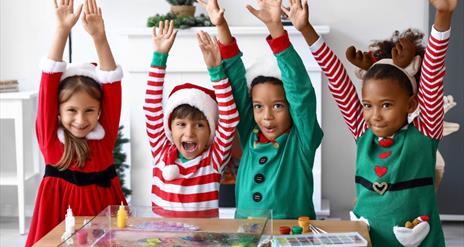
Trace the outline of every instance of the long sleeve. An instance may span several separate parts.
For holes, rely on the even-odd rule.
[[[277,60],[278,65],[281,72],[286,98],[290,105],[289,110],[300,141],[305,151],[314,152],[320,144],[322,139],[323,133],[317,121],[316,108],[316,95],[305,67],[301,59],[291,44],[287,33],[274,39],[269,36],[267,40]]]
[[[36,124],[36,134],[41,151],[42,151],[47,162],[49,161],[49,150],[55,150],[55,152],[51,152],[51,154],[57,154],[50,157],[52,161],[57,162],[61,156],[61,153],[56,152],[57,147],[52,145],[60,144],[57,137],[58,121],[58,89],[61,77],[66,68],[66,63],[64,62],[55,61],[48,59],[44,59],[42,62],[42,75],[40,85],[38,104],[38,108]]]
[[[421,76],[419,86],[418,96],[420,111],[419,117],[414,120],[414,125],[425,135],[431,138],[438,139],[442,139],[443,129],[443,120],[444,116],[443,101],[443,79],[445,75],[445,57],[448,46],[450,31],[442,32],[438,32],[434,27],[432,29],[422,64],[421,71]]]
[[[166,136],[163,125],[163,109],[162,105],[163,87],[165,75],[165,71],[167,58],[167,54],[163,54],[155,52],[153,58],[149,72],[145,99],[144,110],[146,118],[146,127],[152,154],[154,158],[154,164],[157,164],[162,156],[162,151],[169,142]]]
[[[321,36],[310,48],[311,51],[315,59],[329,80],[329,89],[337,104],[350,131],[356,140],[358,138],[364,133],[367,128],[367,123],[364,121],[362,113],[362,105],[356,92],[356,89],[351,80],[348,76],[346,70],[338,58],[324,41]]]
[[[241,58],[242,54],[239,49],[235,39],[233,43],[227,45],[219,44],[225,72],[231,83],[233,95],[240,117],[240,121],[237,127],[237,131],[238,131],[242,148],[246,143],[250,134],[251,134],[255,123],[254,122],[251,98],[247,84],[245,67]]]
[[[233,140],[235,135],[235,131],[240,119],[235,103],[230,83],[228,79],[224,73],[222,65],[208,69],[209,74],[212,82],[217,102],[218,102],[218,110],[219,118],[212,147],[212,164],[217,171],[222,172],[222,170],[229,160],[231,155],[231,149]]]
[[[105,140],[107,140],[109,146],[113,147],[116,141],[118,132],[120,119],[121,109],[121,82],[123,75],[122,69],[119,65],[115,70],[111,71],[102,71],[98,69],[96,71],[97,76],[101,84],[103,94],[102,107],[101,105],[102,112],[99,121],[102,125],[105,130]]]

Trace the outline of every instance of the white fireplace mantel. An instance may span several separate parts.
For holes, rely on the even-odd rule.
[[[145,119],[143,109],[146,80],[149,67],[153,52],[151,36],[152,28],[122,29],[117,33],[125,38],[123,58],[125,66],[125,74],[123,86],[123,96],[125,105],[130,113],[131,165],[132,197],[131,204],[136,205],[151,205],[152,161],[145,126]],[[209,87],[209,80],[200,50],[197,43],[196,34],[200,29],[212,35],[218,34],[215,27],[203,27],[180,30],[177,35],[176,40],[170,52],[167,65],[165,88],[164,92],[165,97],[176,84],[186,82],[198,83]],[[265,39],[268,34],[268,30],[264,27],[231,27],[231,31],[243,53],[243,60],[246,66],[265,55],[272,58],[272,53]],[[311,54],[308,47],[301,34],[293,26],[285,26],[292,44],[302,58],[316,93],[317,103],[317,115],[319,123],[323,126],[321,115],[321,71]],[[329,215],[328,202],[322,200],[321,191],[321,147],[316,152],[313,171],[314,179],[314,190],[313,201],[317,215]],[[328,34],[331,29],[327,26],[315,26],[316,31],[321,35]]]

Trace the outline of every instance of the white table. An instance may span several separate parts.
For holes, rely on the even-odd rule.
[[[10,171],[0,173],[0,185],[17,186],[18,198],[19,234],[25,234],[25,182],[40,173],[38,159],[39,154],[36,142],[35,131],[35,119],[37,91],[21,91],[19,92],[14,92],[0,93],[0,120],[9,119],[14,119],[14,140],[8,140],[2,137],[2,141],[11,143],[15,145],[16,172]],[[7,164],[0,164],[4,166]]]

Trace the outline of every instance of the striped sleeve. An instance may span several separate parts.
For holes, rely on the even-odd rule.
[[[329,81],[329,89],[337,104],[350,131],[356,139],[362,135],[368,127],[362,116],[362,105],[357,95],[356,90],[344,67],[338,58],[324,41],[321,36],[310,48],[311,52]]]
[[[167,54],[163,54],[155,52],[151,66],[148,74],[148,78],[145,98],[145,102],[143,107],[146,119],[146,128],[152,155],[154,158],[154,164],[158,163],[162,155],[163,147],[169,142],[165,134],[163,124],[163,111],[162,104],[163,88],[165,73]]]
[[[208,69],[218,104],[218,112],[219,118],[215,133],[211,151],[211,158],[214,169],[220,172],[228,162],[231,156],[231,149],[237,126],[239,122],[239,116],[233,96],[230,81],[225,75],[222,65],[216,67]]]
[[[444,113],[443,104],[443,79],[445,75],[445,57],[448,46],[450,31],[442,32],[438,32],[434,27],[432,29],[422,64],[421,71],[421,76],[419,85],[418,98],[420,110],[420,116],[414,120],[414,124],[420,132],[429,137],[435,139],[442,139]]]

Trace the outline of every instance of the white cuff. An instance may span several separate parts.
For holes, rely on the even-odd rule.
[[[64,72],[66,69],[67,63],[63,61],[55,61],[50,59],[46,57],[43,57],[41,60],[40,66],[43,72],[48,73],[53,73]]]
[[[99,82],[103,84],[108,83],[112,83],[117,81],[121,81],[121,80],[123,76],[123,71],[120,65],[117,65],[116,69],[112,71],[103,71],[98,68],[96,70],[97,77]]]
[[[321,37],[323,36],[319,36],[318,40],[315,42],[309,47],[312,53],[313,51],[313,53],[317,52],[324,43],[326,41]]]
[[[451,28],[446,31],[442,32],[436,30],[434,26],[432,26],[431,34],[430,35],[436,39],[441,40],[445,40],[449,38],[450,36]]]

